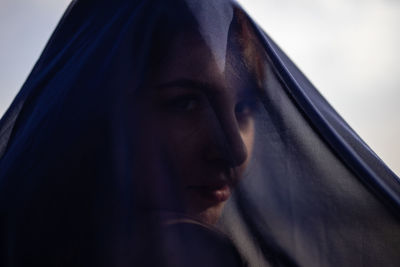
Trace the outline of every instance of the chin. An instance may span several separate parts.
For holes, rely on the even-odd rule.
[[[195,217],[203,223],[207,224],[214,225],[217,223],[221,216],[222,211],[225,204],[225,201],[224,203],[220,203],[214,206],[209,207],[199,212],[200,211],[189,211],[189,214],[193,215]]]

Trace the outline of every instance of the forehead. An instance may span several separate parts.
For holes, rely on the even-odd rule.
[[[233,46],[228,45],[224,57],[218,56],[216,59],[215,54],[200,36],[192,33],[181,34],[172,40],[166,55],[160,64],[157,73],[153,80],[154,85],[166,83],[177,80],[193,80],[209,85],[217,90],[223,90],[232,92],[236,92],[252,87],[255,83],[250,73],[243,62],[241,52]],[[219,67],[223,64],[224,68]]]

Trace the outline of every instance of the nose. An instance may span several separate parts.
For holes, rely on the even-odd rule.
[[[227,115],[218,117],[215,121],[216,123],[210,125],[213,137],[212,146],[207,153],[209,160],[218,161],[223,163],[227,167],[232,168],[237,167],[245,163],[248,157],[248,151],[242,136],[242,133],[236,120],[235,114],[229,114]]]

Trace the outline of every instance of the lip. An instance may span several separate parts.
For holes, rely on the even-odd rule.
[[[231,195],[231,188],[226,184],[223,185],[215,186],[190,186],[189,189],[199,196],[200,196],[200,198],[208,202],[215,204],[216,204],[227,201]]]

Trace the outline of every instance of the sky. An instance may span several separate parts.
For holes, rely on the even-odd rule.
[[[349,124],[395,173],[400,174],[400,118],[400,105],[396,105],[400,97],[400,54],[397,50],[400,45],[400,1],[394,0],[239,0],[239,2],[256,21],[278,44],[298,66]],[[4,113],[31,70],[70,0],[0,0],[0,116]]]

